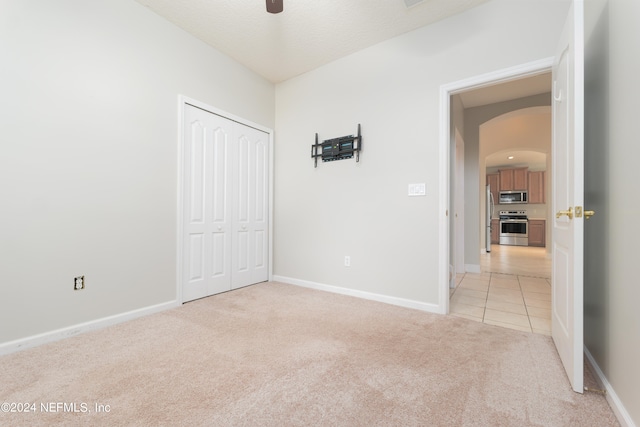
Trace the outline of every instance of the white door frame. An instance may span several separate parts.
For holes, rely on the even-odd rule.
[[[177,181],[177,238],[176,242],[177,246],[176,261],[176,300],[183,304],[182,286],[183,274],[183,249],[184,223],[183,212],[184,194],[183,190],[184,182],[184,161],[183,157],[185,144],[184,137],[184,113],[185,105],[188,104],[236,122],[246,126],[251,127],[269,134],[269,218],[268,231],[269,235],[268,250],[268,279],[270,282],[273,278],[273,209],[274,205],[273,201],[274,193],[273,189],[274,175],[274,152],[273,148],[274,134],[273,130],[245,119],[183,95],[178,95],[178,124]]]
[[[450,187],[451,183],[450,170],[450,96],[471,90],[550,72],[555,58],[551,57],[508,68],[441,85],[440,90],[440,140],[439,145],[440,167],[439,182],[440,180],[439,198],[439,312],[443,314],[449,314],[449,272],[450,228],[451,224],[449,212],[450,204]]]

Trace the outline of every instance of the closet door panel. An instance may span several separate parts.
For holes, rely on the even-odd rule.
[[[269,134],[193,106],[185,105],[183,215],[183,302],[268,280],[269,210]]]
[[[183,301],[188,301],[230,289],[231,270],[229,253],[231,246],[229,223],[231,217],[229,201],[229,175],[228,161],[229,139],[232,132],[233,122],[191,106],[187,105],[185,109],[184,162],[183,245]]]

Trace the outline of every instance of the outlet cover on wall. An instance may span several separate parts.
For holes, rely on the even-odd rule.
[[[84,289],[85,285],[84,284],[84,276],[79,276],[74,278],[74,290],[80,290]]]
[[[424,183],[416,183],[412,184],[408,184],[408,196],[412,197],[415,196],[425,196],[426,194],[426,184]]]

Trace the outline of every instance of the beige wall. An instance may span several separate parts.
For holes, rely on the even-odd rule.
[[[640,146],[637,141],[637,113],[640,109],[640,86],[636,83],[640,72],[640,53],[637,48],[640,37],[640,2],[633,0],[587,0],[585,6],[586,23],[585,86],[585,208],[595,210],[597,214],[585,224],[585,282],[584,333],[586,346],[611,385],[616,395],[609,394],[609,399],[618,400],[628,412],[630,422],[640,426],[640,370],[637,365],[640,358],[640,287],[638,283],[637,255],[640,238],[640,199],[638,195]]]
[[[439,198],[439,92],[440,86],[466,78],[552,56],[568,7],[567,2],[511,1],[493,1],[446,20],[386,41],[276,86],[276,168],[274,273],[279,276],[437,305],[439,300],[438,278]],[[362,124],[364,147],[360,163],[350,160],[321,164],[315,169],[308,154],[316,131],[322,140],[355,132],[358,123]],[[427,197],[407,197],[407,184],[426,182]],[[343,267],[344,255],[351,255],[351,268]],[[468,130],[465,124],[464,134],[466,143]]]
[[[274,127],[274,86],[270,83],[131,0],[41,0],[0,1],[0,51],[2,55],[0,86],[0,303],[0,344],[175,300],[176,296],[178,95],[183,94],[268,127]],[[73,277],[85,275],[86,290],[73,292]]]

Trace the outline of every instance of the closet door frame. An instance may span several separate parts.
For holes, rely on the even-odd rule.
[[[190,105],[268,134],[268,154],[269,158],[268,185],[268,201],[269,205],[268,210],[268,280],[271,281],[273,277],[273,210],[274,154],[273,146],[274,134],[273,130],[245,119],[183,95],[178,95],[178,137],[177,160],[177,216],[176,287],[176,300],[183,304],[183,297],[182,293],[184,276],[183,266],[184,246],[184,210],[183,206],[185,201],[184,188],[185,177],[184,162],[184,155],[185,143],[184,138],[185,132],[184,111],[186,105]]]

